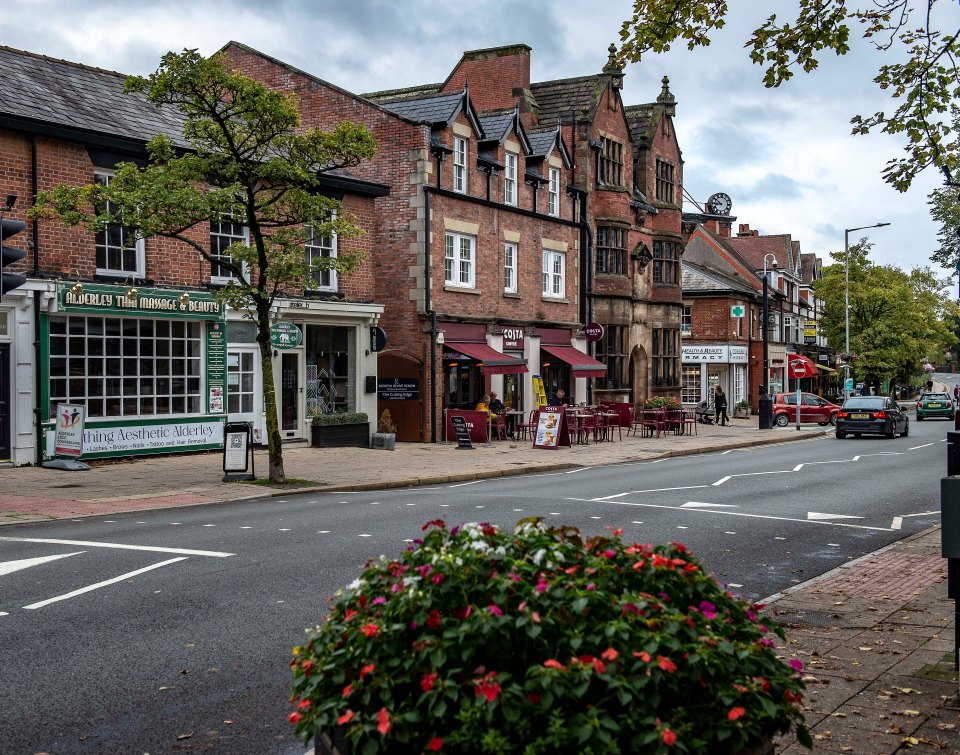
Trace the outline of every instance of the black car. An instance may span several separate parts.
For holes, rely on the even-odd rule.
[[[863,434],[881,434],[892,439],[898,434],[905,437],[909,432],[909,420],[906,414],[892,398],[881,396],[863,396],[861,397],[851,397],[846,400],[837,414],[836,429],[836,437],[841,439],[852,433],[856,438]]]

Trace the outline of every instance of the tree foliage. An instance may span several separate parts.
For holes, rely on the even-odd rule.
[[[374,155],[374,139],[364,126],[343,121],[330,131],[302,128],[298,101],[294,95],[270,90],[254,80],[226,68],[222,55],[204,58],[194,50],[165,54],[157,71],[147,77],[129,77],[125,88],[132,96],[141,95],[151,104],[176,108],[183,117],[182,135],[157,134],[147,145],[149,161],[144,168],[132,163],[120,164],[109,184],[59,185],[39,195],[33,217],[58,218],[64,223],[100,230],[109,225],[123,225],[139,238],[162,237],[180,240],[207,261],[228,269],[235,280],[217,293],[220,298],[255,321],[261,354],[270,459],[270,480],[281,483],[285,479],[278,426],[270,343],[271,307],[277,295],[288,288],[305,288],[312,271],[304,255],[304,244],[309,233],[319,238],[335,232],[341,239],[355,236],[361,231],[336,200],[321,194],[321,173],[356,165]],[[214,259],[209,248],[209,222],[227,218],[248,228],[250,245],[234,243]],[[346,273],[358,266],[362,256],[341,246],[336,257],[319,263]]]
[[[871,383],[892,379],[899,383],[910,382],[919,371],[923,360],[935,360],[953,340],[953,331],[947,320],[960,311],[944,292],[945,281],[938,279],[929,267],[916,268],[907,274],[895,266],[874,265],[869,259],[871,245],[866,237],[851,247],[849,260],[850,350],[855,356],[853,371],[858,379]],[[846,276],[843,252],[833,252],[835,263],[823,268],[823,277],[814,283],[815,294],[826,303],[819,325],[831,344],[845,345],[846,327],[844,315]]]
[[[873,81],[894,100],[894,112],[878,111],[870,115],[856,115],[852,118],[853,134],[867,134],[874,129],[906,139],[905,154],[889,160],[883,172],[884,179],[899,191],[906,191],[918,173],[932,165],[949,175],[960,167],[956,128],[944,118],[951,104],[960,99],[960,74],[957,66],[958,36],[955,0],[862,0],[862,9],[848,6],[847,0],[797,0],[796,16],[791,22],[772,14],[755,29],[745,45],[753,62],[764,67],[763,84],[775,88],[792,78],[796,69],[808,73],[818,68],[820,54],[830,50],[841,56],[850,50],[851,25],[858,25],[862,38],[871,42],[884,59],[900,60],[881,65]],[[637,63],[644,52],[667,52],[676,41],[685,42],[688,49],[710,45],[710,33],[723,28],[728,11],[727,0],[634,0],[632,17],[622,24],[620,57]]]
[[[939,249],[931,256],[931,260],[950,270],[960,270],[960,183],[948,180],[948,185],[934,190],[928,197],[928,203],[931,209],[931,216],[939,225],[938,235]],[[952,106],[951,112],[954,131],[960,133],[960,106]]]

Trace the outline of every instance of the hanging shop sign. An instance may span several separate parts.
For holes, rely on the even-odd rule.
[[[604,333],[604,329],[602,325],[595,322],[591,322],[584,326],[584,333],[587,340],[593,342],[599,342],[603,337]]]
[[[524,339],[525,335],[523,327],[504,327],[502,332],[503,340],[503,350],[523,351],[524,347]]]
[[[205,320],[221,320],[224,316],[224,304],[208,293],[202,292],[116,286],[100,284],[77,284],[61,283],[58,287],[58,311],[66,313],[88,313],[100,314],[161,317],[172,317]]]
[[[298,347],[302,342],[303,337],[302,332],[294,323],[280,322],[272,325],[270,331],[270,340],[272,348],[281,349],[290,349]]]
[[[385,331],[379,327],[370,327],[370,352],[378,352],[383,350],[387,342],[387,337]]]

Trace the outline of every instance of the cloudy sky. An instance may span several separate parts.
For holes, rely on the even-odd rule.
[[[830,263],[829,252],[843,249],[844,229],[889,221],[890,227],[850,233],[851,243],[866,233],[874,243],[873,260],[907,269],[928,264],[936,245],[937,228],[929,216],[926,197],[940,183],[940,175],[928,169],[905,195],[885,185],[880,174],[886,160],[899,155],[903,143],[883,135],[850,136],[850,116],[894,108],[871,80],[883,59],[861,39],[854,38],[851,53],[842,58],[827,54],[814,74],[799,75],[776,91],[761,86],[762,69],[751,64],[742,46],[750,31],[771,12],[791,15],[794,0],[734,0],[732,14],[709,48],[689,53],[684,47],[628,66],[623,95],[627,105],[654,101],[666,74],[678,103],[676,124],[685,163],[685,190],[701,204],[718,190],[730,194],[736,219],[765,234],[790,233],[805,252],[814,252]],[[441,0],[249,0],[140,2],[129,0],[9,0],[0,19],[0,42],[13,47],[125,73],[150,73],[165,51],[195,48],[209,55],[230,40],[239,41],[349,90],[363,92],[443,81],[465,51],[518,42],[532,47],[532,80],[539,81],[599,73],[632,5],[628,0],[477,0],[471,4]],[[958,3],[946,2],[951,28],[960,22]]]

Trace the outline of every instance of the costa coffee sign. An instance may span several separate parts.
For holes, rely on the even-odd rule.
[[[524,329],[521,327],[505,327],[503,330],[503,350],[518,350],[522,351],[524,347]]]
[[[584,333],[587,340],[593,342],[599,342],[603,337],[604,333],[604,329],[602,325],[595,322],[590,322],[584,328]]]

